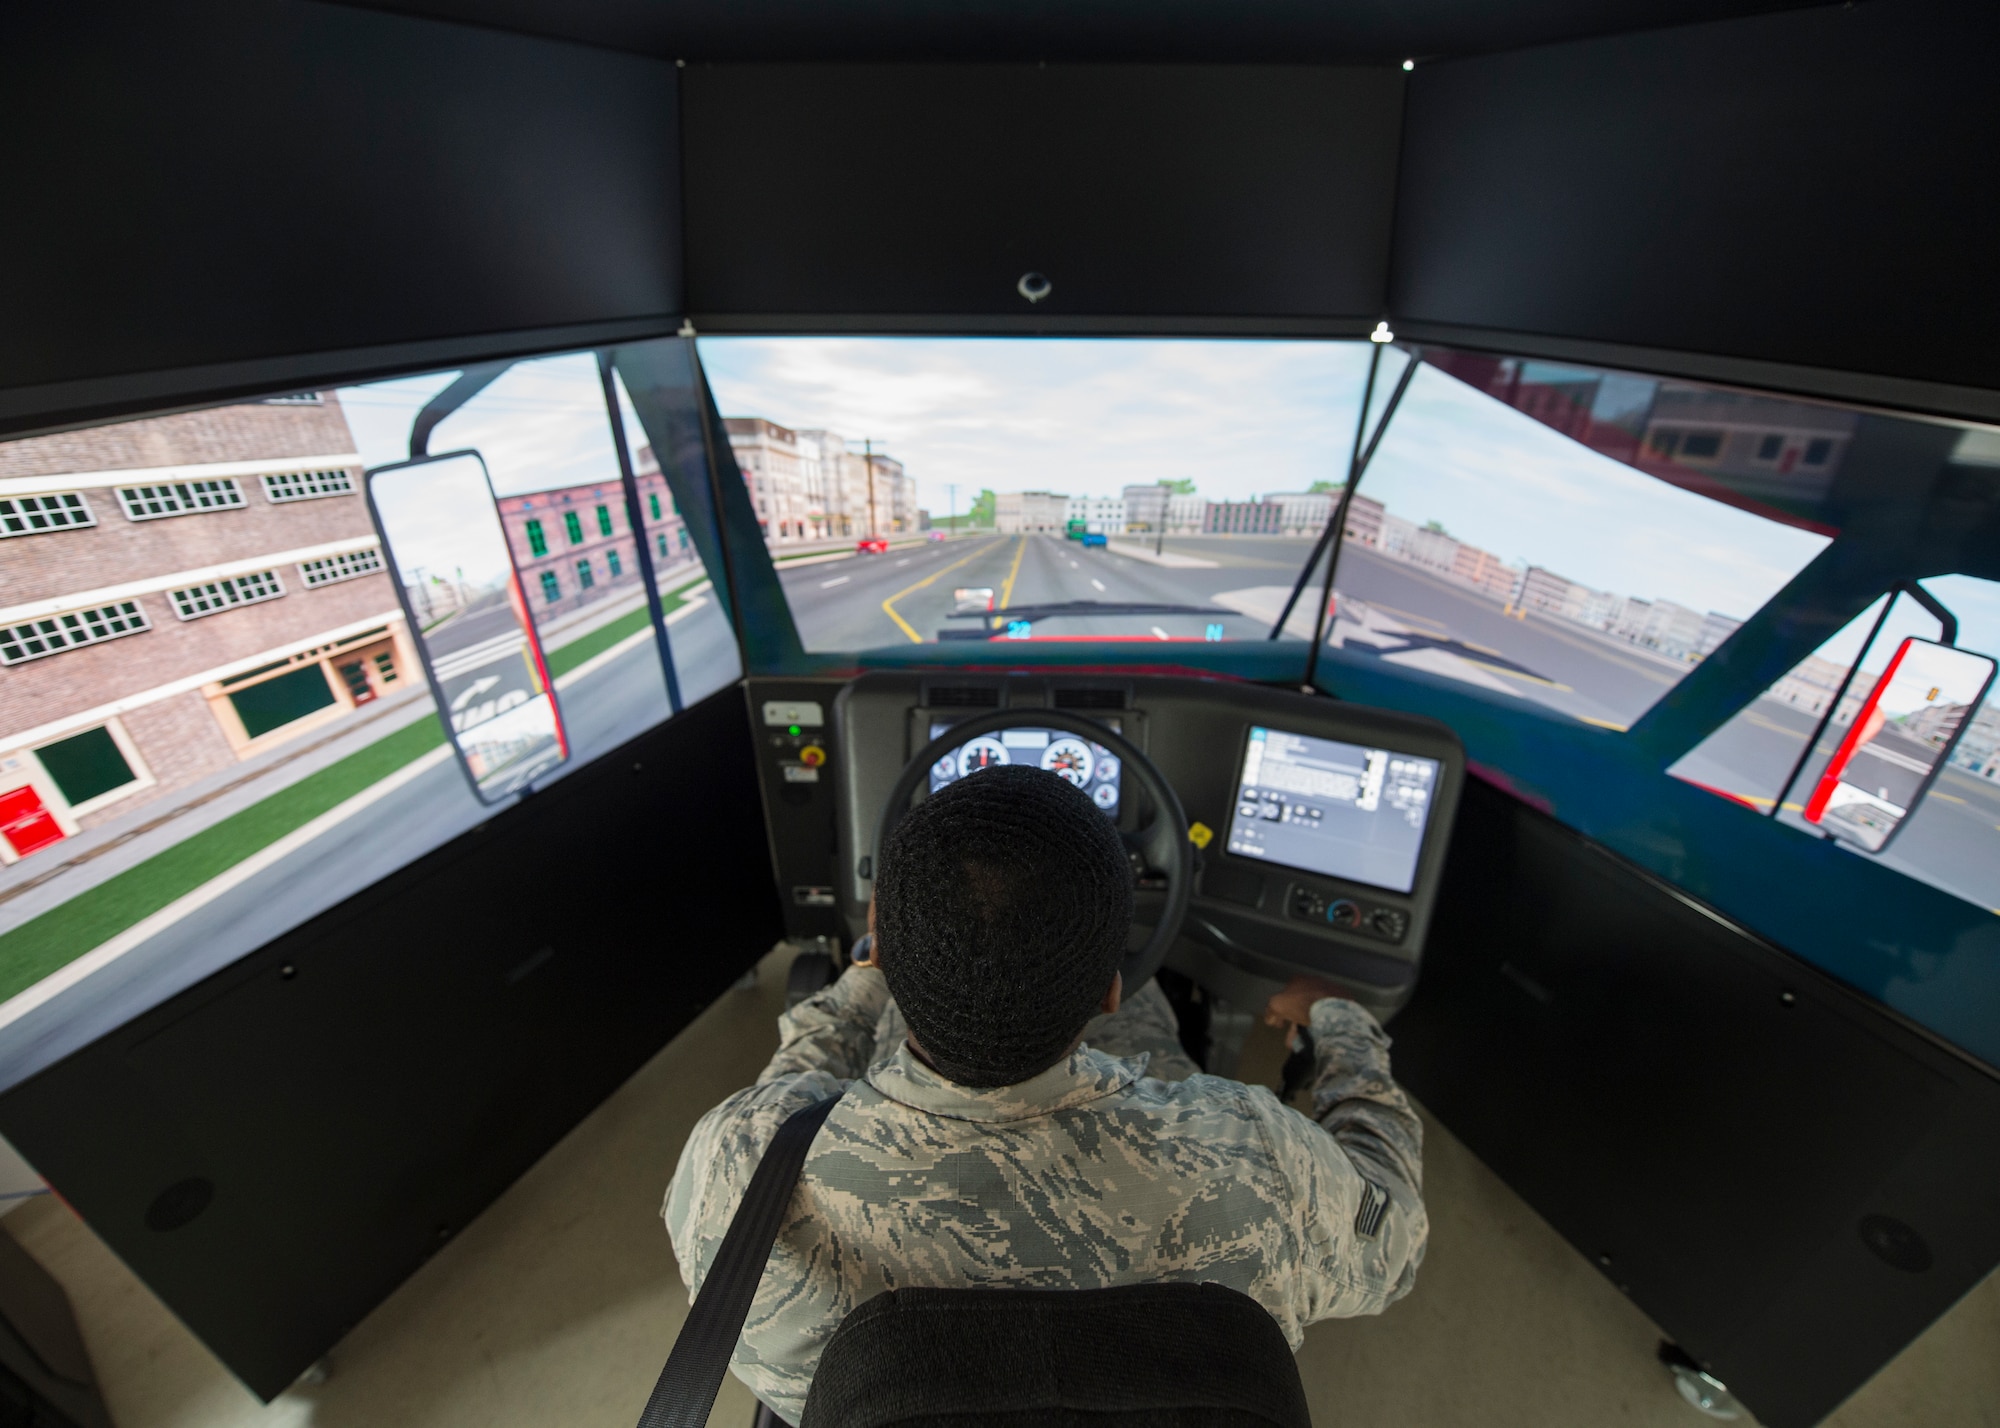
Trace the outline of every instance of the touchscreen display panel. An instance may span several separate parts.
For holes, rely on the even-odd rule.
[[[1227,846],[1230,853],[1404,893],[1411,892],[1429,810],[1442,769],[1433,759],[1253,726],[1246,746]]]
[[[1024,764],[1057,773],[1088,794],[1099,809],[1115,817],[1120,804],[1121,761],[1105,747],[1061,730],[1015,727],[975,737],[941,757],[929,771],[929,791],[934,793],[948,784],[986,768],[1004,764]],[[941,721],[931,724],[931,739],[944,735],[951,726]]]

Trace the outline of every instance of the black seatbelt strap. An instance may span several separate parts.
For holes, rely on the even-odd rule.
[[[780,1127],[756,1169],[639,1420],[639,1428],[703,1428],[733,1354],[814,1136],[839,1098],[839,1094],[794,1112]]]

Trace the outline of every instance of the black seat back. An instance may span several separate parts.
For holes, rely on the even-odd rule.
[[[1303,1387],[1286,1339],[1266,1310],[1245,1294],[1213,1284],[1150,1284],[1097,1290],[907,1289],[884,1293],[850,1312],[826,1347],[814,1378],[799,1428],[1128,1428],[1311,1428]]]

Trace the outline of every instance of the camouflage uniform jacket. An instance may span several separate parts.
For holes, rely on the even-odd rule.
[[[1331,998],[1313,1006],[1316,1124],[1265,1089],[1196,1073],[1176,1082],[1148,1077],[1148,1055],[1119,1058],[1091,1046],[1102,1017],[1069,1058],[1025,1083],[996,1089],[967,1089],[938,1076],[902,1044],[902,1024],[879,971],[857,968],[780,1019],[781,1047],[754,1087],[733,1095],[696,1124],[667,1193],[663,1215],[691,1296],[708,1270],[756,1165],[781,1123],[800,1106],[846,1091],[817,1135],[732,1362],[733,1372],[782,1418],[797,1423],[822,1349],[848,1311],[885,1289],[908,1286],[1096,1287],[1158,1281],[1218,1282],[1252,1295],[1270,1311],[1295,1349],[1310,1321],[1377,1313],[1410,1289],[1428,1234],[1421,1194],[1421,1124],[1389,1073],[1387,1036],[1364,1008]],[[1152,983],[1107,1022],[1173,1022],[1164,997]],[[1192,1071],[1169,1042],[1156,1054]]]

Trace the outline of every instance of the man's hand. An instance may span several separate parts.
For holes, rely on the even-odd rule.
[[[1330,997],[1351,1000],[1350,994],[1338,986],[1321,978],[1301,974],[1293,978],[1287,986],[1270,998],[1263,1017],[1267,1024],[1289,1033],[1291,1028],[1309,1024],[1311,1006],[1319,1000]]]

